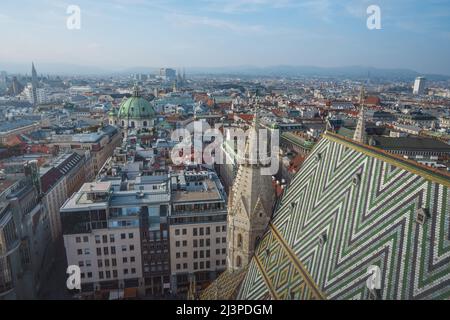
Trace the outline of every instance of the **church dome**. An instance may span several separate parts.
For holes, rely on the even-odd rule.
[[[138,120],[145,119],[150,119],[154,117],[156,113],[150,103],[140,95],[139,89],[136,86],[134,89],[133,96],[129,98],[121,104],[118,115],[119,118],[124,119],[134,119]]]

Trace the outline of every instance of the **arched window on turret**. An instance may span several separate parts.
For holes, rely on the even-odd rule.
[[[237,244],[238,248],[242,248],[243,244],[242,235],[240,234],[238,234],[237,239]]]
[[[144,121],[143,124],[144,127],[147,127],[148,125],[147,121]]]
[[[125,122],[123,120],[121,123],[122,127],[126,126],[125,125]]]
[[[236,258],[236,263],[237,267],[241,267],[242,265],[242,260],[240,256],[238,255]]]
[[[135,122],[133,121],[131,121],[131,128],[134,128],[135,126]]]

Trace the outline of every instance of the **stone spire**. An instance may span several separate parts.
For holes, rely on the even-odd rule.
[[[353,139],[354,140],[358,142],[366,144],[367,142],[367,137],[365,123],[365,95],[364,86],[362,86],[360,92],[359,103],[360,101],[360,111],[356,128]]]
[[[259,119],[256,113],[245,146],[244,158],[239,167],[229,198],[227,223],[228,225],[228,250],[227,263],[229,271],[238,270],[245,268],[252,258],[257,242],[261,238],[269,223],[271,218],[272,210],[275,200],[275,194],[272,185],[272,177],[269,175],[263,175],[261,171],[264,167],[259,161],[258,152],[258,147],[260,146],[259,131]]]

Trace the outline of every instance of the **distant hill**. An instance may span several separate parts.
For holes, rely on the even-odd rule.
[[[277,65],[279,66],[260,67],[250,66],[220,67],[190,67],[186,68],[186,73],[197,75],[225,75],[248,76],[269,76],[292,77],[310,76],[327,77],[367,78],[369,73],[371,78],[395,79],[412,80],[418,76],[424,76],[431,80],[449,80],[450,76],[446,75],[424,74],[408,69],[392,69],[363,66],[329,67],[303,66]],[[135,67],[123,69],[111,69],[92,66],[84,66],[65,64],[55,64],[41,63],[35,62],[39,74],[85,75],[122,75],[138,73],[149,74],[154,74],[158,72],[159,68],[155,67]],[[5,70],[11,73],[31,74],[31,65],[3,63],[0,62],[0,70]]]

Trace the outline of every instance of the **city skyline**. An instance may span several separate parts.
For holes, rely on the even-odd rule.
[[[41,2],[21,1],[22,5],[3,3],[0,10],[0,26],[15,32],[5,32],[0,37],[3,43],[10,43],[0,54],[0,68],[12,72],[28,70],[31,61],[43,66],[40,71],[51,68],[64,72],[64,66],[85,66],[94,70],[105,70],[113,72],[135,67],[149,67],[166,66],[191,68],[248,66],[263,67],[283,65],[328,67],[367,66],[378,68],[394,68],[411,69],[420,73],[450,75],[450,63],[446,57],[450,55],[450,41],[449,4],[444,1],[398,1],[394,4],[386,1],[347,1],[333,2],[325,0],[315,1],[266,0],[198,1],[186,3],[179,1],[118,0],[93,2],[82,1],[72,2],[46,0]],[[366,11],[371,4],[379,5],[381,12],[381,30],[368,30],[366,23],[369,16]],[[66,12],[69,5],[78,5],[81,11],[81,24],[79,30],[68,30],[66,21],[70,15]]]

